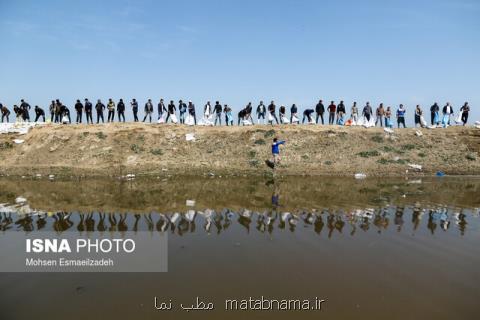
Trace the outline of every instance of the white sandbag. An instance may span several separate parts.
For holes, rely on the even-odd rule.
[[[422,116],[424,115],[420,116],[420,123],[422,127],[426,127],[427,125],[427,123],[424,117]]]
[[[308,120],[308,124],[316,124],[315,119],[314,121],[314,117],[311,117],[309,122]]]
[[[165,123],[166,114],[164,112],[161,117],[158,119],[159,120],[156,122],[160,124]]]
[[[458,124],[462,123],[462,119],[461,121],[462,116],[462,112],[459,112],[456,118],[455,117],[455,122]]]
[[[249,120],[244,120],[242,121],[243,125],[252,125],[252,122]]]
[[[270,113],[268,113],[268,122],[273,122],[274,120],[274,118],[272,114]]]
[[[408,164],[409,167],[416,170],[420,171],[422,170],[422,166],[417,164]]]
[[[172,120],[172,121],[174,124],[178,123],[178,120],[176,115],[175,114],[171,114],[170,116]]]
[[[292,120],[291,123],[299,123],[299,119],[296,114],[292,116]]]
[[[62,122],[64,124],[70,123],[69,122],[69,120],[67,116],[63,116],[62,119],[61,123]]]
[[[286,116],[282,116],[282,118],[281,118],[283,123],[285,124],[289,124],[290,122],[290,121]]]
[[[203,126],[213,126],[214,124],[213,119],[213,115],[206,117],[205,116],[199,121],[198,125]]]
[[[193,116],[189,114],[189,116],[188,114],[185,120],[185,124],[190,125],[188,126],[193,126],[195,123],[194,117]]]
[[[357,173],[354,175],[355,179],[365,179],[367,177],[366,174],[362,173]]]
[[[195,200],[186,200],[186,206],[190,206],[191,207],[195,206]]]
[[[195,139],[195,134],[193,133],[188,133],[184,136],[186,136],[186,141],[195,141],[196,137]]]
[[[385,127],[384,130],[384,132],[391,134],[395,133],[394,132],[393,129]]]

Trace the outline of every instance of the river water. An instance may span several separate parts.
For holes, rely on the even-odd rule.
[[[128,232],[166,233],[168,237],[168,273],[0,273],[0,319],[158,319],[199,318],[222,319],[226,316],[236,319],[254,318],[359,319],[477,319],[480,293],[480,178],[371,179],[357,180],[352,178],[294,177],[274,180],[241,178],[185,178],[171,177],[162,179],[49,181],[45,179],[0,180],[0,246],[9,245],[2,242],[2,236],[12,232],[30,234],[52,231],[60,235],[67,232],[83,237],[97,233],[119,236]],[[262,297],[273,299],[323,299],[321,310],[285,311],[225,311],[225,299],[254,299]],[[179,304],[190,305],[198,298],[214,303],[215,310],[183,310]],[[155,310],[154,297],[159,301],[172,301],[172,311]]]

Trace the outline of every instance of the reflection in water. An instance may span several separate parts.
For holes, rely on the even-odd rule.
[[[454,226],[463,236],[467,229],[467,216],[478,225],[478,214],[465,209],[457,211],[445,208],[429,209],[423,209],[416,207],[388,207],[377,209],[359,209],[346,212],[329,210],[315,211],[282,212],[275,209],[258,212],[254,212],[247,209],[236,211],[225,209],[219,212],[209,209],[201,211],[189,210],[184,213],[153,213],[139,214],[94,212],[86,213],[63,212],[18,214],[10,212],[1,213],[0,231],[21,230],[27,232],[44,230],[60,232],[77,230],[81,234],[85,232],[106,232],[147,231],[167,232],[181,236],[187,233],[196,233],[199,225],[205,232],[219,234],[228,230],[232,223],[237,223],[249,234],[254,228],[257,232],[272,234],[275,229],[294,232],[298,229],[312,228],[315,233],[320,234],[325,231],[330,239],[335,233],[347,233],[352,236],[360,230],[366,232],[372,230],[378,233],[382,233],[390,228],[397,232],[401,232],[406,228],[413,233],[423,226],[427,228],[433,236],[437,230],[448,231]]]
[[[425,226],[433,236],[438,230],[449,231],[454,226],[463,236],[467,229],[467,221],[478,216],[478,198],[474,196],[480,188],[480,179],[434,180],[412,184],[404,180],[387,182],[373,180],[353,183],[347,180],[325,179],[318,183],[307,180],[268,181],[261,183],[250,180],[236,180],[234,190],[230,180],[192,180],[172,181],[160,186],[149,180],[132,186],[131,192],[118,198],[102,193],[101,188],[107,186],[107,191],[118,186],[123,193],[125,186],[112,181],[79,183],[75,181],[55,183],[36,181],[16,181],[0,180],[0,186],[19,190],[17,194],[4,191],[0,192],[0,207],[1,221],[0,230],[22,230],[26,232],[37,230],[92,232],[105,232],[148,231],[167,232],[181,236],[202,229],[209,234],[219,234],[228,230],[232,224],[236,224],[249,233],[254,231],[271,234],[276,230],[294,232],[298,229],[311,229],[318,234],[326,233],[329,238],[336,233],[354,235],[359,231],[367,232],[371,230],[380,233],[390,229],[399,232],[406,230],[413,233]],[[51,210],[52,206],[63,200],[68,200],[70,210]],[[78,193],[78,188],[94,183],[94,193]],[[50,211],[37,210],[32,207],[43,207]],[[207,209],[195,210],[193,206]],[[150,190],[147,194],[141,190]]]

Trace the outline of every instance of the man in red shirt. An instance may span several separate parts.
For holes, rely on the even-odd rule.
[[[335,106],[334,101],[331,101],[331,103],[328,107],[329,115],[329,123],[330,125],[334,124],[335,117],[336,111],[336,104]]]

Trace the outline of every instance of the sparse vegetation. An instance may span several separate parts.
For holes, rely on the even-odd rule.
[[[376,135],[372,137],[371,140],[378,143],[382,143],[384,142],[384,138],[380,135]]]
[[[150,152],[152,153],[150,154],[161,156],[159,155],[163,155],[163,150],[158,148],[154,149],[153,148]]]
[[[416,148],[417,147],[413,144],[405,144],[401,146],[401,149],[404,150],[412,150]]]
[[[0,143],[0,150],[5,149],[9,149],[13,148],[13,144],[11,142],[7,141],[4,141],[6,142]]]
[[[139,153],[144,151],[144,149],[138,145],[136,144],[132,144],[130,147],[131,150],[135,153]]]
[[[358,153],[357,155],[360,155],[358,156],[366,158],[378,156],[381,154],[376,150],[371,150],[369,151],[363,151]]]
[[[267,142],[263,139],[258,139],[257,141],[256,139],[254,143],[257,145],[265,145],[266,143]]]
[[[102,139],[102,140],[107,138],[107,134],[106,136],[103,132],[97,132],[94,134],[98,137],[96,138]]]
[[[474,161],[477,160],[476,154],[474,153],[470,153],[466,155],[466,159],[470,161]]]
[[[271,129],[271,130],[266,131],[264,135],[265,138],[273,137],[275,134],[275,130]]]

